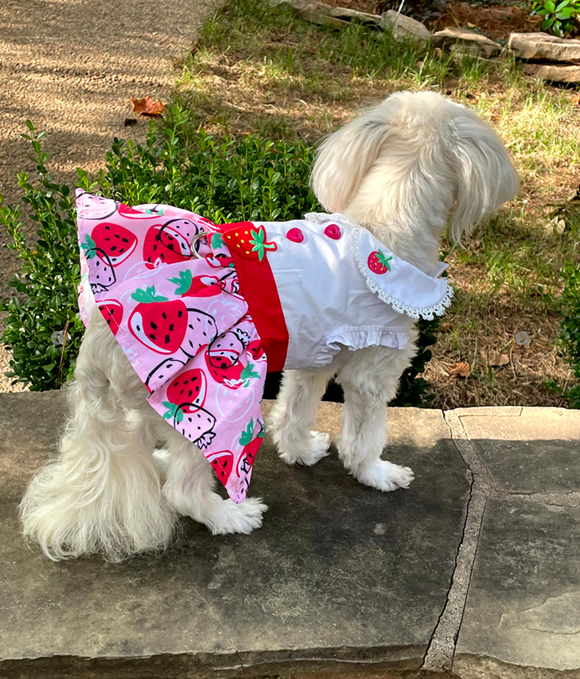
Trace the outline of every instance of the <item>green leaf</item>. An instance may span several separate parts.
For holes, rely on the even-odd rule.
[[[241,379],[246,380],[260,378],[260,374],[253,370],[255,366],[254,364],[248,363],[244,368],[241,374]]]
[[[134,300],[141,303],[162,302],[168,301],[168,298],[156,294],[155,287],[151,286],[146,288],[145,290],[141,289],[137,289],[131,296]]]
[[[254,423],[252,418],[246,427],[239,440],[240,445],[244,446],[249,444],[253,440],[254,428]]]
[[[183,295],[189,291],[191,287],[193,277],[191,272],[188,268],[188,270],[180,271],[178,278],[174,278],[168,279],[168,281],[177,285],[176,291],[175,289],[176,294]]]
[[[211,239],[211,245],[212,249],[218,249],[222,247],[223,247],[223,239],[221,234],[216,232],[217,233],[212,234]]]

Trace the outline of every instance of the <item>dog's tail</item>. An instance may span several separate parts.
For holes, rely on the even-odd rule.
[[[45,554],[53,561],[101,552],[108,560],[117,561],[137,552],[164,548],[171,539],[175,517],[162,495],[160,475],[152,454],[154,438],[145,422],[129,419],[114,395],[105,374],[97,375],[93,363],[89,379],[82,372],[91,360],[90,351],[91,338],[88,332],[80,352],[75,375],[77,379],[68,390],[69,400],[73,413],[66,426],[58,459],[46,465],[31,481],[19,508],[24,535],[39,542]]]

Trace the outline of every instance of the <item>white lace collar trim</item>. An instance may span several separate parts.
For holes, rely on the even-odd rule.
[[[351,248],[359,269],[365,279],[368,289],[399,313],[407,315],[412,318],[421,318],[432,321],[435,315],[442,316],[451,303],[454,291],[447,280],[439,277],[447,265],[440,263],[435,277],[426,274],[413,265],[399,257],[385,246],[366,229],[341,214],[310,213],[305,216],[306,220],[316,223],[323,223],[329,221],[337,221],[349,227]],[[368,267],[370,262],[374,270]]]

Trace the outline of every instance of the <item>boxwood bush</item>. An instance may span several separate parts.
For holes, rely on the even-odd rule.
[[[309,175],[314,158],[314,148],[303,142],[273,142],[251,135],[238,139],[218,138],[201,131],[192,134],[187,111],[177,105],[170,110],[165,126],[151,126],[145,143],[141,145],[116,139],[107,155],[105,168],[91,179],[84,170],[77,170],[77,185],[89,191],[133,205],[145,203],[167,203],[205,215],[215,222],[263,220],[267,221],[288,220],[320,208],[309,188]],[[28,121],[29,134],[24,135],[30,142],[37,165],[34,182],[27,173],[20,173],[18,181],[29,217],[38,224],[38,239],[34,245],[27,244],[24,236],[21,207],[0,207],[0,223],[6,227],[12,239],[11,246],[22,261],[21,273],[10,282],[17,294],[0,308],[7,312],[7,327],[1,338],[13,351],[10,376],[37,391],[59,388],[72,374],[84,327],[78,313],[77,292],[80,271],[75,219],[74,192],[70,187],[53,181],[48,170],[48,154],[43,151],[41,140],[43,135]],[[420,405],[427,383],[418,376],[431,356],[427,347],[434,343],[437,321],[421,324],[420,352],[403,378],[396,403],[403,405]],[[278,380],[274,377],[269,380],[267,395],[274,396]]]

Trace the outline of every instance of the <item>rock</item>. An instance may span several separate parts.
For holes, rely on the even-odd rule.
[[[540,64],[527,62],[523,64],[523,70],[526,73],[548,81],[573,83],[580,82],[580,64],[563,65],[561,64]]]
[[[381,20],[380,16],[345,8],[334,8],[314,0],[270,0],[270,5],[274,7],[283,5],[290,7],[298,11],[305,20],[322,25],[330,25],[337,28],[342,28],[347,26],[353,22],[361,23],[372,26],[379,26]]]
[[[373,26],[379,26],[381,21],[381,16],[345,8],[337,7],[335,8],[329,7],[331,17],[332,17],[350,22],[354,22],[361,23]]]
[[[502,46],[483,35],[474,31],[464,28],[447,27],[441,31],[437,32],[433,35],[433,45],[436,47],[447,48],[474,56],[483,56],[487,58],[495,56],[502,50]]]
[[[544,33],[512,33],[509,38],[508,49],[519,58],[535,60],[545,59],[558,62],[569,62],[580,61],[580,40],[576,39],[564,39]]]
[[[381,16],[380,27],[386,31],[391,31],[394,38],[398,40],[409,40],[423,47],[426,46],[431,36],[430,32],[423,23],[392,10],[388,10]]]

